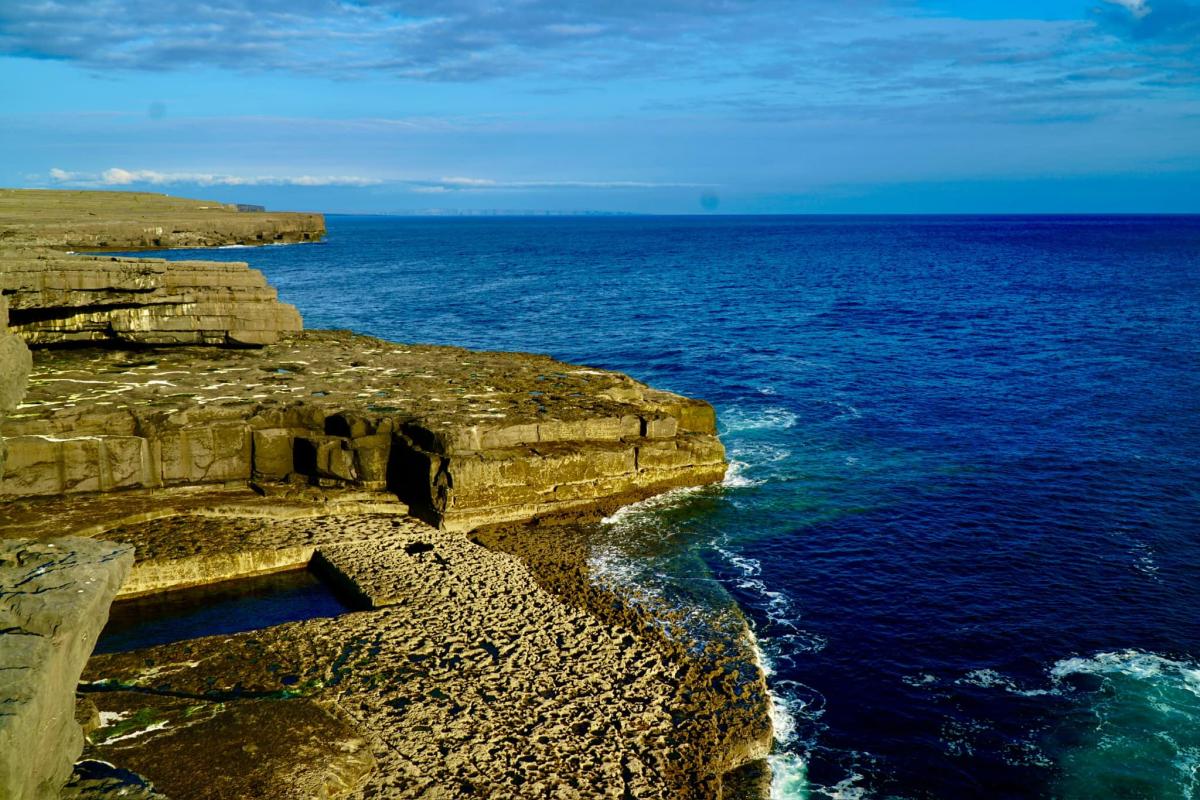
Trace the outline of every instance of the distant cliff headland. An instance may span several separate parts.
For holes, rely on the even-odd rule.
[[[322,215],[281,213],[140,193],[0,190],[0,699],[11,712],[0,716],[0,797],[314,797],[619,797],[704,798],[761,793],[771,733],[765,684],[746,636],[700,651],[667,635],[650,609],[591,580],[586,556],[560,537],[547,549],[547,525],[585,522],[667,489],[717,482],[727,468],[711,405],[644,385],[622,374],[563,363],[544,356],[393,343],[342,331],[308,331],[260,273],[241,263],[105,256],[102,251],[320,241],[325,232]],[[113,600],[305,567],[353,601],[354,612],[91,657]]]

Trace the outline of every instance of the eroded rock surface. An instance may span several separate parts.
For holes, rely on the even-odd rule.
[[[0,420],[5,412],[17,406],[24,397],[29,373],[32,367],[32,358],[26,343],[8,328],[9,311],[7,298],[0,294]],[[0,465],[4,457],[0,452]]]
[[[620,618],[605,615],[615,597],[579,595],[570,603],[536,582],[518,558],[477,546],[461,533],[436,530],[416,521],[363,515],[282,522],[174,518],[113,530],[108,535],[136,546],[149,562],[183,556],[179,534],[186,529],[204,551],[308,545],[376,606],[373,610],[92,658],[84,687],[107,723],[94,734],[87,755],[136,770],[174,800],[245,795],[213,793],[216,782],[198,784],[194,775],[219,775],[240,787],[234,775],[266,775],[262,797],[312,797],[285,778],[287,764],[318,779],[332,770],[346,776],[331,751],[361,752],[352,746],[319,748],[315,741],[342,742],[348,734],[297,735],[271,721],[309,715],[311,703],[349,719],[377,766],[353,796],[370,798],[491,797],[552,798],[630,797],[711,799],[721,796],[721,773],[749,758],[763,757],[770,740],[762,678],[720,657],[698,658],[684,646],[647,636],[629,607]],[[295,735],[312,748],[301,764],[274,741],[296,742]],[[754,741],[731,741],[730,731],[754,731]]]
[[[39,355],[26,401],[0,425],[0,435],[10,455],[0,486],[0,498],[231,482],[288,482],[395,492],[418,516],[443,527],[463,530],[486,524],[608,512],[620,505],[674,487],[719,481],[725,473],[724,451],[715,434],[715,416],[709,404],[651,388],[618,373],[588,369],[536,355],[469,351],[457,348],[394,344],[341,331],[309,331],[256,351],[176,348],[133,356],[114,352],[46,351]]]
[[[57,797],[83,747],[83,734],[75,716],[75,686],[107,618],[109,605],[133,564],[133,548],[96,540],[72,537],[38,541],[14,539],[0,541],[0,796],[9,800],[46,800]]]

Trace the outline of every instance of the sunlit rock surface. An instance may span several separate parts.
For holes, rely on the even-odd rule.
[[[464,530],[485,524],[602,513],[658,491],[720,480],[725,470],[724,450],[716,436],[714,414],[709,404],[650,388],[621,374],[588,369],[529,354],[473,352],[456,348],[395,344],[342,332],[310,331],[258,350],[223,351],[201,348],[175,348],[134,355],[116,352],[48,351],[39,354],[26,402],[0,424],[0,436],[9,452],[0,498],[247,481],[392,491],[428,522]]]
[[[133,564],[133,548],[102,541],[73,537],[42,540],[0,539],[0,796],[9,800],[40,800],[57,797],[83,747],[83,734],[75,716],[75,686],[108,616],[109,605]]]

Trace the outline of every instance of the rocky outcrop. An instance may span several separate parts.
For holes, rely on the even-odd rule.
[[[0,292],[9,300],[12,331],[31,346],[94,344],[150,346],[193,344],[256,347],[276,341],[280,334],[301,330],[301,319],[294,307],[281,303],[261,273],[242,263],[87,257],[64,254],[64,250],[109,250],[319,241],[325,230],[322,215],[239,211],[235,206],[144,193],[13,190],[0,190]],[[0,335],[0,365],[20,345]],[[0,375],[0,408],[9,391]]]
[[[32,362],[31,355],[24,341],[8,329],[8,300],[0,293],[0,420],[5,412],[19,404],[24,395]],[[3,454],[0,450],[0,464],[3,460]]]
[[[9,299],[11,329],[31,345],[82,344],[165,345],[194,344],[240,346],[259,346],[276,341],[281,334],[301,330],[301,317],[293,306],[278,302],[277,294],[260,272],[243,263],[73,256],[46,250],[0,249],[0,289]]]
[[[725,472],[724,450],[715,434],[715,416],[709,404],[651,388],[618,373],[581,368],[539,355],[473,352],[456,348],[394,344],[342,332],[307,332],[259,350],[217,351],[201,348],[175,348],[136,358],[116,352],[46,351],[38,359],[25,406],[0,425],[0,439],[9,450],[8,463],[0,480],[0,499],[127,489],[253,481],[392,491],[430,524],[456,529],[550,517],[593,516],[668,488],[719,481]]]
[[[0,189],[0,247],[27,246],[65,250],[121,250],[299,242],[319,240],[325,233],[324,216],[311,213],[242,212],[234,205],[150,193],[122,192]]]
[[[47,800],[55,798],[72,773],[72,765],[83,749],[83,734],[75,716],[75,686],[107,618],[109,605],[133,564],[133,548],[79,537],[45,540],[0,540],[0,775],[0,796],[9,800]]]

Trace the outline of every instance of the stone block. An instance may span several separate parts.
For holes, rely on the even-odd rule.
[[[253,472],[256,477],[275,480],[286,478],[293,470],[294,453],[294,434],[288,429],[253,430]]]
[[[0,796],[8,800],[53,800],[72,774],[72,766],[82,751],[83,735],[75,716],[75,690],[83,668],[107,619],[110,603],[134,563],[132,548],[92,539],[65,538],[45,540],[0,540],[0,706],[5,710],[0,716]]]
[[[323,479],[350,482],[356,481],[359,477],[353,448],[350,440],[345,437],[318,435],[296,437],[295,459],[294,464],[296,472],[318,480]]]

